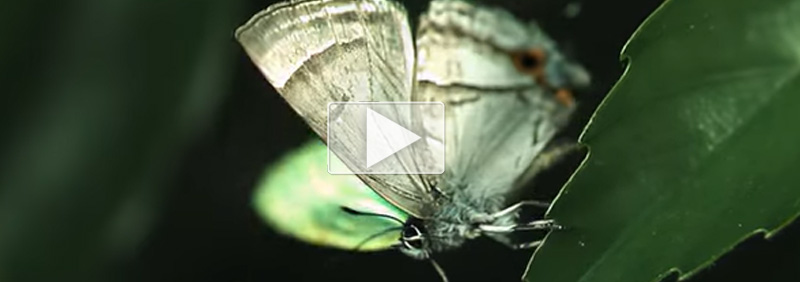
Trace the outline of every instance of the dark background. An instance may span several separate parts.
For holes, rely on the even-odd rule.
[[[96,1],[30,2],[13,5],[0,16],[5,43],[0,47],[3,71],[2,131],[12,133],[1,141],[3,155],[0,194],[0,281],[345,281],[439,281],[428,262],[415,261],[397,252],[357,253],[315,247],[273,233],[257,216],[249,204],[255,182],[268,164],[314,135],[267,83],[231,36],[234,29],[274,1]],[[585,65],[593,75],[593,87],[577,96],[581,107],[576,118],[561,138],[576,139],[591,112],[623,71],[618,53],[634,29],[660,4],[659,0],[584,1],[576,18],[564,16],[565,1],[491,1],[525,19],[536,18],[573,58]],[[800,274],[800,226],[795,223],[769,242],[754,237],[690,281],[797,281]],[[518,281],[533,251],[512,251],[491,241],[478,239],[453,252],[437,257],[452,281]],[[537,198],[553,197],[583,156],[576,154],[535,180]],[[424,9],[426,1],[405,1],[413,19]]]

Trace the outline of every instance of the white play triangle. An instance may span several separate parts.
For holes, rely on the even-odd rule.
[[[366,126],[366,162],[368,168],[390,156],[422,138],[386,117],[370,109],[367,109]]]

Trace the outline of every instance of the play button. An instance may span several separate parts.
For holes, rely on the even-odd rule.
[[[444,170],[444,105],[439,102],[335,102],[328,105],[327,141],[328,149],[328,171],[332,174],[441,174]]]
[[[368,168],[406,147],[419,140],[420,136],[417,135],[389,119],[371,109],[366,109],[367,113],[366,126],[367,126],[366,135],[366,164]]]

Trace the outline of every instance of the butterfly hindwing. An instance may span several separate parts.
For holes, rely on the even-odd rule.
[[[385,250],[396,244],[399,237],[400,229],[408,216],[393,205],[387,202],[353,175],[331,175],[326,170],[327,147],[318,139],[313,139],[287,153],[267,168],[256,186],[253,202],[256,211],[275,231],[312,244],[350,250],[367,251]],[[380,216],[353,215],[347,212],[343,207],[356,211]]]
[[[418,88],[414,95],[416,101],[443,101],[446,106],[446,157],[447,169],[442,177],[443,187],[453,193],[459,190],[478,202],[493,199],[501,200],[514,186],[515,181],[541,152],[559,129],[564,126],[575,106],[560,104],[549,89],[538,83],[535,76],[522,70],[514,63],[514,54],[535,49],[545,50],[555,59],[559,58],[551,40],[534,24],[522,24],[506,11],[478,6],[462,1],[433,1],[428,11],[422,15],[417,36],[417,74]],[[567,62],[550,61],[555,64]]]

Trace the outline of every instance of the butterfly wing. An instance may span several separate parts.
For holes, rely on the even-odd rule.
[[[327,107],[330,102],[367,101],[406,102],[411,101],[414,64],[414,50],[406,12],[398,3],[385,0],[314,0],[310,1],[294,1],[276,4],[257,14],[236,32],[236,36],[254,63],[294,110],[299,113],[316,133],[327,142]],[[419,175],[371,175],[358,175],[364,182],[389,201],[415,216],[426,217],[432,212],[434,203],[429,186]],[[416,166],[411,153],[400,153],[390,158],[399,165]],[[344,144],[343,147],[358,148],[355,144]],[[352,159],[347,156],[338,156],[343,160]]]
[[[535,25],[523,24],[503,10],[477,6],[463,1],[433,1],[428,11],[421,17],[417,38],[417,74],[418,88],[414,95],[416,101],[444,101],[446,112],[446,170],[442,178],[445,193],[465,192],[475,203],[497,206],[514,185],[514,181],[526,170],[531,162],[566,123],[575,105],[560,103],[553,89],[581,81],[586,75],[582,68],[567,63],[558,52],[550,39]],[[515,57],[531,50],[539,50],[548,56],[543,66],[533,66],[529,72]],[[547,78],[550,83],[544,86],[542,78]]]
[[[254,206],[259,215],[276,231],[313,244],[351,250],[368,251],[387,249],[398,242],[401,228],[408,215],[386,201],[368,187],[354,175],[331,175],[326,170],[327,150],[325,144],[317,140],[310,140],[301,147],[288,153],[266,170],[258,184],[254,196]],[[382,216],[355,215],[344,211],[341,207],[346,207],[356,211]]]

